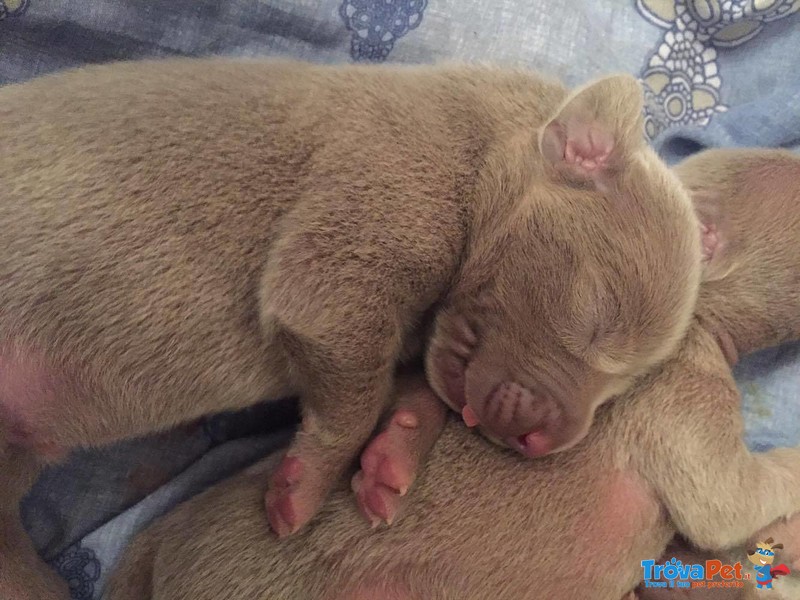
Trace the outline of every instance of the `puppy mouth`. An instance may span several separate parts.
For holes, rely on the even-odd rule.
[[[766,565],[767,564],[766,561],[762,560],[760,560],[760,561],[762,565]]]
[[[514,450],[526,458],[537,458],[551,453],[556,447],[556,440],[547,430],[549,419],[537,419],[539,424],[526,431],[514,423],[495,423],[481,419],[479,415],[466,399],[466,395],[464,392],[459,398],[461,403],[455,410],[459,412],[467,427],[472,428],[478,427],[485,437],[497,444]],[[467,379],[465,371],[463,380]],[[487,408],[484,402],[483,409]]]
[[[491,432],[501,443],[515,450],[523,456],[531,458],[543,456],[555,450],[560,440],[558,433],[564,421],[563,410],[552,389],[541,384],[521,384],[511,380],[499,382],[488,394],[479,393],[467,394],[469,403],[462,411],[462,416],[468,426],[480,425],[482,431]],[[476,398],[482,398],[474,407],[472,401]],[[467,391],[476,392],[473,387]]]

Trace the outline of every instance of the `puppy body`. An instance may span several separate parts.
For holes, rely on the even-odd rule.
[[[387,403],[397,365],[419,356],[429,327],[428,378],[440,396],[458,411],[468,405],[491,436],[532,456],[568,447],[585,434],[596,406],[668,354],[687,327],[699,279],[696,221],[684,190],[641,140],[641,92],[632,77],[611,77],[570,95],[562,87],[525,73],[458,67],[383,68],[314,66],[288,62],[209,60],[119,64],[58,75],[0,90],[3,250],[0,259],[0,412],[0,472],[18,482],[30,480],[32,465],[54,460],[72,447],[94,445],[171,426],[212,412],[243,407],[265,398],[299,394],[303,400],[304,428],[272,479],[267,501],[270,523],[283,536],[306,523],[370,435]],[[5,514],[12,515],[25,484],[6,489],[0,503]]]
[[[738,392],[728,366],[732,356],[800,337],[800,278],[797,250],[800,245],[800,214],[796,182],[800,180],[800,158],[781,151],[710,151],[687,161],[677,169],[697,198],[706,229],[709,260],[695,320],[677,355],[601,412],[588,437],[571,450],[530,463],[508,453],[488,452],[485,442],[452,422],[445,428],[407,505],[405,517],[388,529],[371,532],[360,526],[345,489],[335,492],[314,526],[290,540],[278,541],[251,525],[259,520],[261,478],[248,472],[208,492],[173,512],[137,539],[111,586],[111,600],[266,597],[283,600],[323,598],[486,599],[592,598],[618,600],[642,579],[641,561],[659,557],[676,531],[701,548],[718,549],[740,544],[761,527],[800,509],[800,451],[785,449],[751,455],[743,444]]]

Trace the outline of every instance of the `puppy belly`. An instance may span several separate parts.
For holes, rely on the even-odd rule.
[[[46,365],[43,358],[33,353],[6,350],[0,352],[0,423],[8,444],[25,448],[31,450],[43,458],[53,460],[60,458],[69,449],[59,441],[62,436],[56,427],[59,402],[63,402],[69,387],[65,378],[54,369]]]
[[[660,505],[645,483],[635,474],[622,471],[614,471],[598,491],[598,512],[592,525],[586,524],[586,542],[591,546],[605,545],[609,550],[629,548],[632,542],[641,532],[641,526],[657,518],[660,514]]]
[[[588,586],[608,590],[610,597],[616,594],[620,597],[637,582],[641,574],[640,560],[644,558],[658,558],[671,537],[671,533],[664,523],[660,505],[643,481],[633,473],[614,471],[600,486],[595,496],[585,501],[596,503],[596,510],[585,513],[572,524],[574,539],[579,541],[579,559]]]
[[[423,598],[451,597],[466,600],[538,600],[544,598],[619,600],[637,584],[641,576],[640,561],[645,558],[659,558],[672,533],[664,523],[660,506],[644,483],[633,474],[610,470],[569,498],[561,498],[564,504],[577,505],[577,511],[553,507],[553,517],[528,529],[511,515],[503,516],[481,510],[479,519],[469,518],[466,527],[473,528],[495,529],[495,534],[461,537],[457,535],[437,548],[437,558],[433,565],[416,565],[411,586],[404,586],[400,578],[393,578],[386,555],[395,555],[404,565],[413,564],[414,555],[425,555],[431,549],[419,546],[424,542],[410,541],[408,552],[401,545],[387,546],[372,579],[365,583],[363,573],[353,577],[352,586],[342,586],[329,596],[341,600],[356,598],[360,600],[417,600]],[[524,535],[531,543],[517,544],[514,539]],[[406,567],[397,569],[409,577]],[[436,519],[436,512],[423,518]]]

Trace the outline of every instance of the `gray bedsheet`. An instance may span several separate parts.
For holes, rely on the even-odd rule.
[[[11,84],[53,71],[92,63],[157,56],[233,55],[238,56],[283,55],[323,62],[430,62],[453,59],[526,66],[557,75],[572,85],[609,71],[633,72],[641,78],[648,101],[646,110],[647,132],[657,149],[671,162],[706,146],[764,145],[800,149],[800,0],[612,0],[547,2],[535,0],[293,0],[0,0],[0,84]],[[43,555],[69,580],[75,600],[100,598],[107,573],[133,533],[176,503],[285,443],[291,417],[286,407],[259,407],[244,416],[222,416],[156,437],[122,444],[109,449],[76,453],[67,465],[47,472],[24,503],[24,517]],[[748,444],[755,450],[800,443],[800,345],[790,345],[751,356],[736,371],[744,396]]]

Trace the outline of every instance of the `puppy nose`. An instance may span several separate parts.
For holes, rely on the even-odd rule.
[[[507,438],[506,443],[510,446],[525,456],[533,458],[547,454],[553,449],[553,442],[552,437],[542,430],[538,430],[513,438]]]

